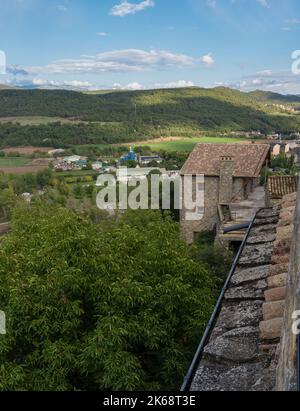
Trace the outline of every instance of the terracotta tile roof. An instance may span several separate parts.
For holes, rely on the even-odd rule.
[[[258,177],[265,160],[268,156],[270,151],[270,146],[266,144],[198,144],[181,170],[181,175],[188,174],[203,174],[209,176],[218,176],[220,173],[220,165],[222,156],[232,157],[234,162],[234,177]]]

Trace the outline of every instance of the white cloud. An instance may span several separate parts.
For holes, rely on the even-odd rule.
[[[106,32],[97,32],[96,34],[97,36],[106,37],[110,34]]]
[[[143,85],[138,82],[133,82],[128,84],[124,86],[123,86],[119,83],[115,83],[112,88],[116,90],[143,90],[146,88]]]
[[[111,10],[110,14],[114,16],[125,17],[123,16],[129,15],[133,15],[147,8],[156,6],[153,0],[145,0],[138,3],[131,3],[126,0],[124,1],[123,1],[119,4],[114,6]]]
[[[201,60],[201,61],[205,66],[209,67],[213,66],[215,62],[210,52],[209,54],[202,56],[200,60]]]
[[[261,5],[265,7],[269,7],[269,3],[268,0],[257,0]]]
[[[262,90],[276,92],[284,94],[300,94],[300,78],[294,75],[288,71],[276,72],[268,70],[263,71],[247,76],[236,82],[231,83],[226,85],[230,86],[228,87],[237,88],[246,91],[251,91],[259,88]]]
[[[286,20],[286,23],[289,25],[300,25],[300,19],[296,18],[291,18],[293,19]]]
[[[58,5],[57,8],[58,11],[63,12],[67,12],[68,10],[68,8],[66,6],[62,5]]]
[[[217,7],[217,0],[206,0],[208,6],[214,9]],[[264,7],[269,7],[269,0],[255,0]],[[239,0],[231,0],[231,4],[238,3]]]
[[[94,74],[106,72],[137,72],[175,67],[179,68],[186,67],[191,67],[202,64],[210,68],[215,63],[211,53],[198,58],[182,54],[178,54],[164,50],[152,50],[148,51],[137,49],[125,49],[113,51],[100,53],[95,56],[83,56],[77,59],[70,59],[57,61],[46,66],[37,66],[26,69],[27,72],[34,75],[41,74],[63,74],[94,73]]]
[[[207,0],[207,3],[209,7],[216,8],[217,5],[217,1],[215,0]]]
[[[67,89],[82,89],[84,90],[93,88],[93,84],[87,81],[72,80],[70,81],[60,81],[41,79],[34,78],[26,84],[29,85],[31,84],[34,87],[46,88]]]
[[[195,84],[191,81],[181,80],[178,81],[165,83],[156,83],[154,87],[157,88],[180,88],[193,87],[194,85]]]

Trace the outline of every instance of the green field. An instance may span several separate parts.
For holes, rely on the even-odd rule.
[[[61,172],[57,171],[56,174],[57,177],[74,177],[89,176],[93,176],[97,174],[98,173],[93,170],[74,170],[76,171],[71,171]]]
[[[13,157],[9,158],[5,157],[0,157],[0,167],[19,167],[27,165],[32,160],[22,157]]]
[[[168,141],[149,143],[145,144],[153,149],[153,151],[157,151],[161,150],[170,151],[187,152],[191,152],[197,144],[202,143],[237,143],[244,142],[247,140],[242,138],[210,137],[202,137],[200,138],[193,138],[185,139],[174,141]]]

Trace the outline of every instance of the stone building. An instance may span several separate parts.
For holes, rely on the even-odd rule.
[[[270,146],[266,144],[199,144],[191,154],[180,172],[182,176],[193,176],[193,188],[192,186],[194,201],[196,198],[196,190],[204,190],[204,202],[203,219],[196,221],[190,221],[186,218],[188,211],[183,207],[181,214],[181,225],[183,236],[190,245],[201,231],[211,231],[217,228],[220,223],[220,207],[226,206],[230,212],[230,208],[248,199],[251,194],[258,187],[260,174],[262,169],[270,157]],[[204,189],[202,184],[196,184],[196,176],[204,175]],[[244,204],[247,208],[251,210],[252,204]],[[252,207],[255,207],[255,199]]]

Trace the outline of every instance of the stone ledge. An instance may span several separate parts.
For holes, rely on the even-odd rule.
[[[260,280],[255,283],[253,283],[246,285],[245,284],[240,286],[235,287],[231,287],[226,293],[225,295],[225,299],[230,301],[239,300],[259,300],[259,299],[263,300],[264,298],[264,291],[268,288],[267,286],[267,282],[264,280]]]
[[[267,278],[269,273],[272,266],[270,265],[266,265],[264,266],[260,266],[246,269],[238,269],[231,279],[231,284],[235,286],[236,285],[240,285],[246,283],[254,282],[260,280],[266,279]]]
[[[205,359],[216,362],[236,363],[247,362],[257,360],[259,356],[258,351],[258,345],[259,327],[245,327],[232,330],[218,337],[207,345],[204,351]]]
[[[270,264],[271,258],[273,251],[273,243],[266,243],[259,245],[246,245],[246,246],[239,261],[239,267],[252,267]]]

